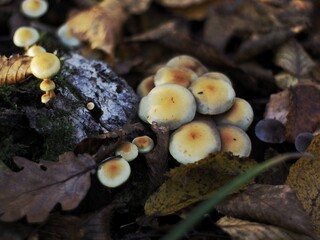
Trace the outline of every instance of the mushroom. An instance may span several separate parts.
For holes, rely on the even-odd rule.
[[[235,92],[232,86],[224,80],[220,79],[215,79],[208,77],[203,76],[199,78],[191,84],[190,89],[196,100],[197,104],[197,111],[202,114],[215,115],[220,114],[226,111],[231,108],[234,102],[235,96]]]
[[[153,148],[154,147],[154,143],[153,139],[146,135],[142,135],[144,136],[139,136],[133,139],[132,142],[134,144],[137,146],[139,154],[140,153],[146,153],[150,152]]]
[[[125,159],[121,158],[114,158],[104,163],[98,168],[97,172],[97,176],[100,182],[105,186],[112,188],[120,186],[122,184],[127,181],[131,173],[131,169],[129,164]]]
[[[32,18],[36,18],[40,17],[46,13],[48,9],[48,5],[47,1],[43,0],[23,0],[21,4],[21,9],[22,13],[28,17]]]
[[[220,150],[221,144],[219,133],[214,123],[215,122],[195,120],[182,126],[174,131],[170,137],[169,144],[169,151],[173,158],[182,164],[193,163],[204,158],[209,154]]]
[[[295,147],[297,150],[298,151],[302,153],[306,151],[306,150],[310,144],[314,136],[313,137],[313,133],[307,132],[301,132],[303,133],[299,133],[295,138]]]
[[[139,96],[142,97],[146,96],[151,90],[152,89],[155,87],[154,82],[154,76],[150,76],[145,78],[138,84],[136,91]]]
[[[232,83],[230,79],[225,75],[219,72],[206,72],[208,73],[204,73],[201,77],[205,77],[218,80],[221,79],[219,80],[223,80],[230,84],[232,87]]]
[[[36,77],[40,79],[46,79],[51,77],[55,75],[60,69],[60,62],[59,58],[55,55],[51,53],[46,52],[38,55],[32,58],[30,65],[30,67],[32,74]]]
[[[192,121],[195,115],[196,109],[196,104],[195,100],[193,96],[188,89],[177,84],[164,84],[155,87],[151,90],[149,94],[140,101],[139,108],[139,115],[142,120],[146,121],[151,124],[154,122],[158,123],[161,126],[166,126],[171,130],[175,129],[179,127],[183,124]]]
[[[42,46],[36,45],[34,45],[29,48],[28,49],[26,53],[26,55],[30,57],[34,57],[42,53],[46,52],[46,51]]]
[[[174,57],[168,61],[166,65],[168,66],[175,67],[182,67],[187,68],[193,71],[198,75],[196,76],[200,76],[209,70],[199,61],[195,58],[187,55],[180,55],[175,57]]]
[[[252,146],[251,141],[249,137],[246,133],[245,131],[238,127],[231,125],[220,125],[222,126],[218,126],[221,142],[221,150],[223,151],[230,152],[234,155],[241,157],[247,157],[250,155]]]
[[[124,159],[128,161],[131,161],[137,158],[138,154],[138,147],[134,144],[128,141],[124,141],[116,148],[115,153],[117,156],[121,156]]]
[[[68,25],[66,24],[62,24],[57,31],[57,35],[61,42],[65,45],[71,47],[75,47],[79,46],[81,42],[80,41],[78,38],[73,35]]]
[[[14,44],[18,47],[23,47],[27,49],[28,47],[32,45],[39,40],[39,32],[35,29],[36,28],[23,26],[24,27],[19,27],[15,32],[13,36],[13,40]]]
[[[255,129],[255,134],[257,138],[264,142],[271,143],[281,143],[285,141],[286,139],[285,133],[286,131],[284,124],[279,121],[275,119],[262,119],[256,124]]]
[[[94,109],[95,105],[93,102],[89,102],[86,104],[86,108],[90,111]]]
[[[178,84],[185,87],[189,87],[191,83],[197,79],[197,77],[196,73],[191,70],[190,69],[181,67],[166,66],[161,68],[160,68],[156,73],[154,77],[154,85],[157,86],[169,83]]]
[[[214,116],[214,121],[218,124],[216,125],[227,124],[231,124],[239,127],[246,131],[251,124],[253,120],[254,115],[253,110],[250,104],[245,100],[241,98],[236,97],[233,105],[230,109],[225,112],[221,114],[217,115]]]
[[[49,91],[47,92],[41,96],[41,102],[44,104],[46,104],[56,96],[54,92],[55,91]]]
[[[46,92],[46,93],[55,89],[55,84],[52,80],[48,79],[44,79],[40,84],[40,88],[41,90]]]

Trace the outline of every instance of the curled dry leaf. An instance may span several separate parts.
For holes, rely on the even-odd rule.
[[[254,222],[247,221],[235,218],[229,217],[222,217],[216,224],[225,231],[234,239],[258,240],[273,239],[279,239],[302,240],[311,240],[313,239],[305,235],[297,234],[282,228],[270,225]]]
[[[15,84],[21,82],[25,80],[30,76],[32,75],[30,68],[31,57],[18,55],[13,55],[8,58],[5,56],[0,56],[0,86],[2,85],[6,85]]]
[[[145,204],[145,211],[146,215],[158,215],[158,216],[171,214],[202,200],[206,199],[212,193],[238,175],[243,173],[253,167],[257,162],[247,158],[239,158],[222,152],[215,155],[211,155],[204,159],[192,164],[187,164],[170,170],[167,174],[168,180],[166,180],[154,194],[149,197]]]
[[[19,172],[13,172],[9,170],[0,172],[0,188],[2,189],[0,193],[0,219],[3,221],[14,221],[26,216],[28,222],[32,223],[44,221],[48,216],[49,212],[60,202],[62,210],[71,210],[78,206],[80,202],[86,194],[90,187],[90,173],[95,166],[94,160],[88,155],[80,155],[76,156],[73,152],[67,152],[59,156],[59,162],[41,161],[36,163],[21,157],[14,157],[14,161],[18,166],[24,168]]]
[[[225,215],[234,217],[273,225],[301,234],[313,237],[315,236],[310,217],[306,213],[296,196],[294,191],[288,186],[284,185],[266,185],[257,184],[249,186],[244,192],[237,193],[229,197],[218,205],[216,209]]]
[[[103,0],[100,4],[96,5],[89,9],[80,12],[74,15],[65,23],[69,26],[72,33],[81,40],[89,42],[92,49],[99,49],[103,51],[112,57],[114,49],[119,39],[122,27],[127,18],[127,15],[122,5],[119,1],[115,0]]]
[[[316,135],[311,143],[307,149],[307,152],[311,154],[302,157],[295,163],[291,166],[289,174],[287,178],[286,184],[290,186],[295,192],[297,197],[302,204],[305,210],[311,217],[313,225],[317,234],[320,234],[320,190],[320,178],[319,174],[320,164],[320,135]]]

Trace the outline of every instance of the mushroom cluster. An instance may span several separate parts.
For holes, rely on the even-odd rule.
[[[137,88],[137,93],[141,98],[139,105],[139,116],[141,120],[149,124],[155,121],[158,125],[168,127],[172,132],[170,138],[169,147],[169,151],[173,158],[182,164],[193,163],[205,157],[209,154],[219,151],[227,151],[241,157],[246,157],[250,155],[251,151],[251,142],[249,137],[246,132],[253,120],[253,110],[250,104],[245,100],[236,96],[231,80],[224,74],[217,72],[209,72],[207,68],[195,58],[185,55],[181,55],[171,59],[152,76],[150,76],[141,81]]]

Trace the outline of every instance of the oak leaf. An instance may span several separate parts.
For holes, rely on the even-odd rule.
[[[20,172],[14,172],[9,170],[0,172],[0,204],[0,219],[3,221],[14,221],[26,216],[28,222],[32,223],[44,221],[48,216],[49,212],[60,202],[62,210],[71,210],[78,206],[80,202],[86,194],[90,187],[90,173],[95,167],[95,163],[91,156],[87,155],[80,155],[76,156],[73,152],[67,152],[59,156],[59,161],[55,162],[45,161],[41,160],[38,164],[21,157],[14,157],[14,161],[18,166],[24,168]]]

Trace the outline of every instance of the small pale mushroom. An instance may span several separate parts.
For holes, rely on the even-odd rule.
[[[188,55],[181,55],[174,57],[168,61],[166,65],[168,66],[175,67],[182,67],[187,68],[193,71],[198,75],[196,76],[200,76],[205,73],[209,71],[208,70],[200,61],[193,57]]]
[[[232,86],[224,80],[220,79],[215,79],[207,77],[201,77],[197,79],[199,80],[194,81],[189,88],[196,100],[197,104],[197,111],[202,114],[213,115],[220,114],[230,109],[234,102],[235,96],[235,92]]]
[[[307,132],[301,132],[303,133],[299,133],[295,138],[295,142],[294,142],[296,150],[302,153],[305,152],[308,147],[312,141],[314,136],[313,133]]]
[[[104,163],[98,168],[97,172],[97,176],[99,180],[103,185],[108,187],[110,188],[114,188],[119,186],[128,180],[129,177],[131,173],[131,169],[129,164],[125,159],[121,158],[114,158]]]
[[[136,145],[138,149],[139,153],[146,153],[150,152],[153,148],[154,147],[154,143],[153,139],[146,135],[142,135],[144,136],[139,136],[134,138],[132,141],[132,143]]]
[[[90,111],[94,109],[95,108],[95,104],[93,102],[89,102],[86,104],[86,108]]]
[[[53,76],[60,70],[60,66],[61,66],[59,58],[54,54],[46,52],[44,52],[32,58],[30,65],[30,67],[32,74],[36,77],[40,79],[47,79]]]
[[[137,158],[138,154],[138,147],[134,144],[128,141],[124,141],[116,148],[115,153],[118,156],[120,156],[128,162],[133,160]]]
[[[151,90],[152,89],[155,87],[154,82],[154,76],[151,76],[144,78],[139,84],[136,89],[138,96],[143,97],[147,95]]]
[[[218,124],[216,125],[227,124],[231,124],[239,127],[246,131],[251,124],[253,120],[254,114],[253,110],[250,104],[245,100],[241,98],[236,97],[233,105],[230,109],[225,112],[221,114],[217,115],[214,116],[214,121]]]
[[[255,134],[259,140],[269,143],[283,143],[286,139],[286,130],[284,124],[279,121],[275,119],[270,119],[266,118],[268,119],[263,119],[258,122],[255,127]]]
[[[48,2],[44,0],[23,0],[21,4],[21,10],[24,15],[31,18],[38,18],[42,16],[47,12],[48,8]]]
[[[247,157],[250,155],[252,146],[251,141],[249,137],[245,131],[238,127],[231,125],[220,125],[222,126],[218,126],[221,142],[221,150],[227,152],[231,152],[233,155],[241,157]]]
[[[170,137],[169,146],[169,151],[173,158],[179,162],[183,164],[193,163],[202,159],[209,155],[211,153],[218,152],[221,148],[221,143],[219,133],[214,123],[215,122],[203,121],[199,120],[195,120],[182,126],[174,131]]]
[[[29,48],[28,49],[26,53],[26,55],[30,57],[34,57],[42,53],[46,52],[45,48],[41,47],[43,46],[36,45],[34,45]]]
[[[56,95],[55,95],[54,91],[49,91],[45,93],[41,96],[41,101],[43,104],[47,104],[50,100],[54,99]]]
[[[164,66],[157,71],[154,77],[154,82],[155,86],[159,86],[159,85],[171,83],[176,84],[178,84],[185,87],[189,87],[191,83],[197,79],[197,77],[196,73],[191,70],[187,68],[179,67],[168,66]]]
[[[33,27],[21,26],[23,27],[19,27],[15,32],[13,36],[13,43],[18,47],[23,47],[26,49],[38,41],[40,36],[38,31],[34,28]]]
[[[62,24],[57,31],[57,35],[61,42],[65,45],[71,47],[75,47],[79,46],[81,42],[77,37],[73,35],[68,25],[66,24]]]
[[[158,123],[161,126],[166,126],[171,130],[175,129],[179,127],[185,123],[192,121],[195,115],[196,109],[196,104],[195,100],[193,96],[188,89],[177,84],[164,84],[155,87],[151,90],[149,94],[140,101],[139,108],[139,115],[142,120],[146,121],[151,124],[154,122]]]
[[[55,85],[54,81],[53,81],[49,79],[45,79],[41,81],[40,85],[40,89],[43,91],[47,92],[51,91],[55,89]]]

